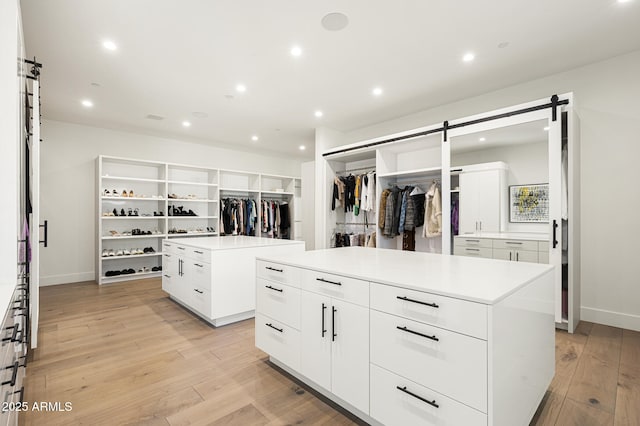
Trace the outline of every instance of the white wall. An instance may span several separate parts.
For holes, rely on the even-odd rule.
[[[635,255],[640,235],[637,216],[640,209],[640,197],[634,187],[640,180],[640,168],[637,163],[640,156],[640,51],[551,76],[421,112],[347,133],[343,137],[343,143],[352,143],[391,133],[449,120],[567,92],[575,92],[576,108],[581,120],[581,231],[582,319],[633,329],[640,330],[640,294]]]
[[[96,225],[95,196],[95,169],[96,159],[100,154],[105,155],[197,165],[218,168],[253,171],[283,175],[300,176],[301,161],[296,158],[284,158],[279,155],[234,150],[201,144],[116,131],[61,122],[44,120],[42,128],[41,191],[41,219],[49,221],[49,247],[41,250],[41,285],[47,285],[92,280],[94,276]]]
[[[315,250],[315,165],[315,161],[303,162],[301,166],[302,189],[301,187],[302,198],[303,238],[305,242],[306,250]]]
[[[24,57],[19,50],[19,16],[18,0],[2,0],[0,4],[0,142],[1,151],[0,160],[0,191],[4,199],[9,201],[0,210],[0,284],[8,284],[15,285],[17,270],[17,246],[19,223],[19,166],[20,162],[19,103],[19,81],[16,64],[18,58]]]
[[[528,144],[515,145],[451,154],[451,166],[453,167],[486,162],[503,161],[510,167],[507,176],[507,186],[529,184],[548,183],[549,179],[548,142],[541,142]],[[506,232],[529,232],[544,233],[548,232],[548,224],[522,223],[511,223],[507,221]]]

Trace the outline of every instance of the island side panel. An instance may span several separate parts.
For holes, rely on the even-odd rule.
[[[553,270],[550,270],[505,299],[489,308],[489,425],[501,425],[508,426],[529,423],[550,384],[555,372],[555,331],[554,308],[554,283]]]

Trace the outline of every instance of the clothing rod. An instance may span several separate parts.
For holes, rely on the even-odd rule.
[[[375,167],[369,166],[370,167],[365,167],[359,168],[349,169],[342,171],[337,171],[336,174],[346,173],[356,171],[369,170],[373,172],[375,172]]]
[[[336,222],[336,225],[357,225],[362,226],[366,225],[370,225],[372,224],[367,224],[363,222]]]
[[[549,103],[521,109],[465,122],[449,125],[448,121],[444,121],[442,127],[402,136],[397,137],[349,148],[334,151],[323,154],[323,157],[372,147],[428,135],[443,132],[445,133],[444,141],[447,141],[447,130],[454,129],[513,116],[540,110],[550,108],[554,108],[553,118],[555,122],[557,106],[568,105],[570,101],[567,99],[559,100],[557,95],[553,95]]]

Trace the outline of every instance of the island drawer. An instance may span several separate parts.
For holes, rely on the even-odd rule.
[[[300,268],[290,266],[266,261],[258,260],[257,263],[257,276],[260,278],[289,285],[296,287],[300,287],[300,282],[301,272]]]
[[[204,262],[211,263],[211,252],[205,249],[199,248],[188,247],[185,255],[195,260]]]
[[[372,282],[370,289],[371,294],[370,301],[372,309],[396,315],[482,339],[487,339],[487,306],[483,304],[412,290]]]
[[[300,332],[282,323],[260,313],[256,313],[255,322],[255,342],[257,347],[282,363],[295,370],[299,370],[300,362]]]
[[[467,256],[473,257],[492,258],[492,249],[484,247],[476,247],[454,246],[454,255]]]
[[[257,279],[257,302],[256,306],[258,311],[290,326],[296,329],[300,329],[300,289],[286,285],[261,279]]]
[[[492,240],[487,238],[480,238],[460,236],[456,236],[454,239],[454,247],[456,246],[473,247],[477,247],[492,248]]]
[[[514,249],[528,251],[538,251],[538,241],[526,240],[502,239],[494,239],[493,242],[493,249]]]
[[[369,282],[348,277],[312,270],[304,270],[302,281],[302,289],[326,295],[330,297],[343,300],[367,307],[369,306]]]
[[[380,366],[423,386],[428,387],[483,412],[487,412],[487,342],[479,339],[376,311],[371,311],[370,320],[371,333],[370,352],[370,362]]]

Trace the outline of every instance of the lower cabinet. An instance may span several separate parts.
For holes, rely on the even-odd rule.
[[[369,376],[369,309],[344,301],[307,291],[301,291],[301,326],[300,330],[301,344],[300,373],[358,409],[365,413],[369,413],[369,394],[368,390]]]
[[[548,263],[549,256],[548,251],[548,241],[536,240],[524,240],[486,237],[484,238],[462,235],[454,237],[454,255],[488,258],[511,261],[537,263]]]
[[[163,252],[163,271],[162,288],[173,297],[197,312],[207,317],[211,317],[211,264],[188,256],[184,252]]]

